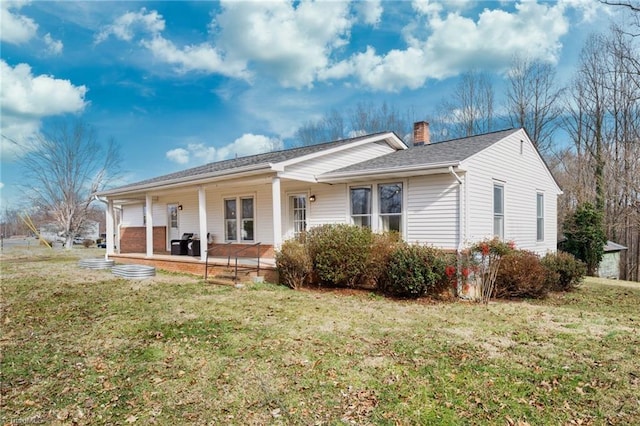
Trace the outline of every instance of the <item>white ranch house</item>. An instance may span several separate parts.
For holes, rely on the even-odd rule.
[[[398,230],[406,241],[431,245],[453,251],[461,250],[476,241],[495,236],[514,242],[517,247],[543,254],[557,249],[557,197],[562,191],[524,129],[514,129],[430,144],[428,122],[414,124],[414,147],[409,147],[392,131],[310,146],[266,153],[212,163],[105,191],[96,194],[107,201],[107,258],[128,255],[164,266],[170,261],[188,260],[193,271],[203,271],[192,264],[205,261],[206,250],[194,250],[177,256],[180,236],[187,233],[209,239],[209,254],[225,257],[225,253],[260,243],[260,255],[273,263],[274,251],[286,240],[315,226],[328,223],[349,223],[371,227],[373,231]]]

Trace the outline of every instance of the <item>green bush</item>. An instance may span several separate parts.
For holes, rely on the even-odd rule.
[[[306,245],[313,267],[314,272],[321,285],[354,287],[361,280],[367,270],[371,246],[373,239],[372,233],[369,229],[353,225],[339,224],[327,224],[311,229],[306,235]]]
[[[572,254],[563,252],[549,253],[542,258],[541,262],[546,271],[546,279],[548,288],[553,291],[570,291],[575,289],[582,281],[586,273],[586,265],[581,261],[575,258]]]
[[[496,278],[495,298],[545,298],[549,291],[547,284],[545,269],[541,264],[539,256],[535,253],[523,250],[515,250],[503,255],[501,261]]]
[[[296,240],[288,240],[283,243],[280,250],[277,252],[275,257],[277,270],[279,275],[280,282],[285,285],[293,289],[296,289],[303,285],[312,270],[312,264],[304,244]]]
[[[391,295],[416,298],[428,294],[439,294],[447,285],[448,280],[445,273],[446,262],[444,253],[440,250],[425,246],[401,244],[396,247],[389,257],[385,272],[380,284],[383,291]]]

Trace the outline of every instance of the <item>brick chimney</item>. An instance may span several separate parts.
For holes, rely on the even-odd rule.
[[[414,146],[419,146],[426,145],[430,144],[430,140],[429,123],[425,121],[422,121],[414,123],[413,134],[413,142]]]

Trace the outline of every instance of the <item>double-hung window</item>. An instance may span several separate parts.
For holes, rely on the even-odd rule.
[[[255,208],[254,197],[239,197],[237,198],[230,198],[224,199],[224,211],[225,241],[254,241]]]
[[[379,210],[380,230],[385,231],[393,231],[402,232],[402,203],[403,199],[402,188],[402,183],[391,183],[389,184],[381,184],[378,186],[379,198]]]
[[[254,201],[253,197],[244,197],[239,199],[242,207],[241,230],[242,241],[254,241]]]
[[[363,227],[370,228],[372,223],[371,220],[372,211],[371,196],[371,187],[355,187],[350,189],[351,219],[353,224]]]
[[[536,232],[537,230],[536,237],[537,241],[544,241],[544,194],[540,193],[537,193],[536,200],[536,208],[537,212],[536,223]]]
[[[493,189],[493,234],[500,239],[504,239],[504,186],[501,184],[494,184]]]

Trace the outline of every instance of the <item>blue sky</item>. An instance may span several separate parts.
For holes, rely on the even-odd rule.
[[[511,58],[517,54],[555,64],[561,84],[569,81],[584,40],[590,33],[606,29],[616,11],[594,0],[528,1],[420,1],[316,2],[300,1],[146,2],[52,2],[2,1],[0,26],[1,58],[1,208],[19,208],[21,203],[20,174],[17,162],[24,150],[17,143],[34,138],[54,120],[66,117],[78,117],[95,127],[102,141],[112,137],[122,146],[124,184],[208,162],[289,146],[298,127],[330,110],[348,110],[360,102],[387,103],[402,111],[411,108],[418,118],[427,118],[451,91],[461,73],[471,69],[490,72],[499,93]]]

